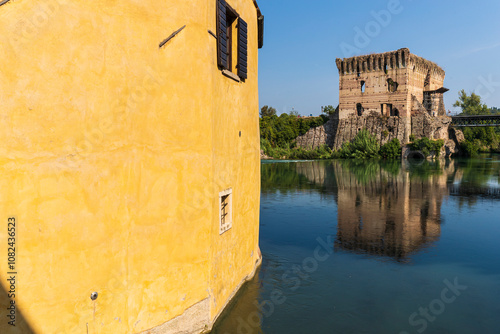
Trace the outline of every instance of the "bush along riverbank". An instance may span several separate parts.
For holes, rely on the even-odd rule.
[[[420,152],[424,158],[438,158],[442,156],[441,152],[444,145],[444,140],[441,139],[437,140],[432,140],[428,138],[424,137],[425,138],[416,139],[412,134],[410,137],[410,142],[407,146],[410,151],[416,152]]]
[[[333,150],[325,145],[311,150],[295,147],[291,144],[287,143],[284,147],[273,147],[269,141],[265,138],[261,138],[261,151],[264,157],[268,159],[305,160],[348,159],[353,159],[362,160],[377,159],[392,160],[401,159],[402,155],[402,146],[398,139],[394,139],[381,146],[379,144],[375,136],[371,134],[368,130],[362,129],[351,142],[344,143],[340,150]],[[419,156],[423,158],[429,159],[439,158],[444,144],[444,140],[432,140],[428,138],[415,139],[414,135],[409,137],[411,142],[407,145],[407,149],[414,152],[420,152]]]
[[[261,138],[261,151],[263,155],[270,159],[310,160],[317,159],[401,159],[402,148],[398,139],[394,139],[384,145],[380,146],[375,137],[369,133],[366,129],[362,129],[352,141],[344,144],[340,150],[333,150],[325,145],[319,147],[311,150],[295,147],[294,142],[288,142],[281,146],[273,146],[267,138]]]
[[[260,137],[261,155],[268,158],[279,159],[328,159],[331,154],[331,150],[327,147],[322,147],[312,150],[307,150],[296,147],[295,141],[297,137],[305,134],[311,129],[323,125],[329,119],[325,114],[317,117],[302,117],[292,114],[283,114],[278,117],[274,113],[269,116],[262,116],[260,119]]]

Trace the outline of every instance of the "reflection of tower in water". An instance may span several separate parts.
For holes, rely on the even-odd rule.
[[[338,227],[335,248],[384,256],[390,256],[399,261],[405,261],[410,253],[417,251],[436,240],[440,234],[440,213],[442,200],[447,192],[445,175],[435,175],[422,178],[410,178],[410,174],[406,171],[401,169],[395,173],[391,173],[383,169],[378,164],[374,165],[375,169],[370,178],[362,180],[353,173],[346,163],[334,162],[335,173],[338,187]]]
[[[446,163],[445,167],[435,164],[416,166],[410,166],[406,163],[395,162],[387,164],[376,162],[358,162],[349,160],[327,162],[306,162],[296,164],[296,171],[307,178],[310,183],[320,187],[321,193],[333,195],[338,207],[337,214],[338,222],[335,249],[352,251],[368,254],[392,257],[398,261],[407,261],[408,255],[430,245],[439,238],[441,230],[441,204],[444,197],[448,195],[447,177],[456,178],[457,171],[453,163]]]

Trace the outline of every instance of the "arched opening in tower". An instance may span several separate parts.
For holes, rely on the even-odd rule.
[[[356,107],[357,113],[358,116],[362,116],[364,109],[365,108],[363,108],[361,103],[357,103]]]

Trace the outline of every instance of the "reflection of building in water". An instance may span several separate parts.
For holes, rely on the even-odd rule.
[[[310,182],[321,186],[322,192],[333,193],[338,206],[338,228],[335,248],[340,249],[365,252],[376,255],[390,256],[403,261],[409,253],[419,250],[440,237],[440,214],[442,199],[448,194],[447,175],[456,174],[455,166],[451,164],[445,168],[413,167],[411,171],[406,167],[395,164],[396,171],[389,172],[380,163],[364,163],[357,165],[352,161],[335,161],[331,163],[315,162],[297,164],[297,172],[307,177]]]
[[[440,213],[442,200],[447,192],[445,175],[422,178],[410,178],[410,174],[405,171],[401,170],[395,175],[383,170],[377,163],[374,177],[362,184],[346,166],[335,162],[335,171],[338,187],[338,226],[336,248],[367,252],[371,254],[390,256],[399,260],[404,258],[410,253],[420,249],[428,243],[437,239],[440,234]]]
[[[242,287],[230,304],[221,315],[210,333],[215,334],[243,333],[248,334],[258,334],[262,333],[261,324],[261,317],[270,315],[274,310],[274,305],[268,300],[262,300],[259,298],[261,283],[261,274],[260,269],[255,276]]]

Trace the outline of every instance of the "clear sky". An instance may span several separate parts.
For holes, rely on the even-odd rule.
[[[264,46],[259,52],[259,80],[260,106],[267,105],[275,107],[279,114],[295,109],[302,115],[320,115],[322,105],[338,105],[338,72],[334,59],[364,54],[386,52],[406,47],[413,53],[436,63],[446,71],[445,86],[451,90],[444,95],[447,110],[458,111],[453,105],[461,89],[481,95],[486,105],[500,107],[500,0],[465,1],[461,0],[341,0],[316,1],[282,0],[257,0],[265,19],[265,31]]]

